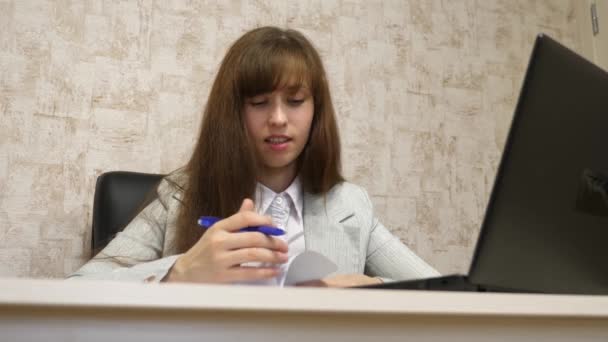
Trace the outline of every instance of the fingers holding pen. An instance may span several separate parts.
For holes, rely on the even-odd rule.
[[[244,210],[239,211],[239,212],[229,217],[219,221],[207,230],[222,230],[228,232],[237,232],[242,229],[246,227],[263,226],[272,226],[272,220],[270,217],[257,214],[254,211]],[[241,208],[243,208],[244,204]]]
[[[280,239],[265,235],[260,232],[242,232],[243,227],[272,226],[271,218],[260,215],[253,211],[254,206],[252,201],[247,199],[243,201],[239,212],[225,219],[216,220],[193,246],[177,260],[168,276],[167,281],[218,282],[256,280],[272,277],[278,274],[278,265],[287,262],[287,243]],[[250,268],[240,266],[252,262],[257,262],[276,266]]]
[[[244,248],[263,248],[274,251],[286,253],[288,250],[288,245],[284,240],[263,234],[259,232],[244,232],[237,234],[229,234],[222,243],[227,250],[234,250]]]
[[[244,248],[225,253],[221,258],[221,262],[226,266],[233,267],[252,262],[260,262],[266,264],[280,265],[288,261],[288,254],[282,252],[274,251],[264,248],[257,248]]]

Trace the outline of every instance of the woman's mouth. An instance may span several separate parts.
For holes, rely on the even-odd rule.
[[[288,144],[291,140],[291,138],[284,136],[272,136],[265,139],[264,142],[268,144],[271,149],[275,151],[281,151],[286,149],[288,145]]]

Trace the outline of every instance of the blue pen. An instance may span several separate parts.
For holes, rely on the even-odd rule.
[[[277,236],[285,235],[285,231],[279,228],[272,227],[268,226],[254,226],[250,227],[242,228],[239,232],[260,232],[266,235]],[[217,217],[209,216],[202,216],[197,220],[198,225],[206,229],[210,228],[210,227],[221,219]]]

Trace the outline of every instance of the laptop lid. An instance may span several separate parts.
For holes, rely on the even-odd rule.
[[[558,43],[545,35],[539,35],[535,43],[487,208],[468,277],[472,283],[495,287],[554,293],[608,293],[608,73]]]

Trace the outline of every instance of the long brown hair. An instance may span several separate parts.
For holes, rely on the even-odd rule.
[[[299,176],[302,183],[303,191],[315,194],[324,194],[344,179],[341,174],[340,144],[335,115],[324,68],[319,55],[311,43],[298,31],[273,27],[261,27],[246,33],[231,46],[223,60],[211,89],[208,101],[205,108],[199,136],[192,155],[184,170],[187,180],[183,188],[183,197],[177,220],[179,232],[177,241],[179,252],[187,251],[200,237],[203,231],[195,225],[197,218],[202,215],[225,217],[232,215],[238,210],[244,198],[253,198],[257,181],[255,153],[248,137],[243,117],[243,106],[248,97],[270,92],[283,86],[308,86],[313,96],[314,104],[314,113],[308,141],[297,162]]]

